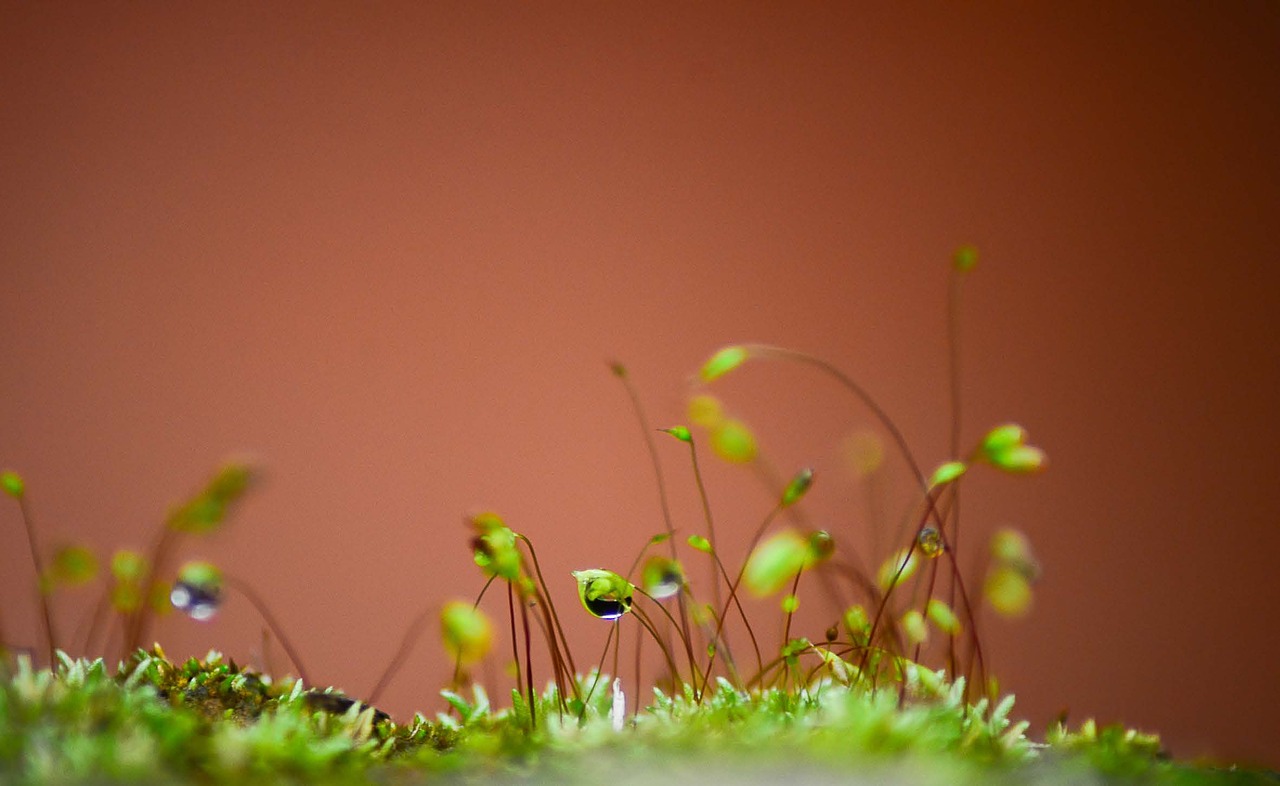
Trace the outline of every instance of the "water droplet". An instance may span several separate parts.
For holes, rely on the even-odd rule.
[[[634,587],[621,576],[615,572],[599,569],[591,569],[571,572],[578,583],[579,598],[586,610],[595,617],[607,620],[616,620],[631,610]]]
[[[646,592],[655,599],[663,599],[675,596],[680,590],[684,582],[683,574],[680,566],[677,562],[665,557],[655,555],[647,559],[642,569],[642,581]]]
[[[631,609],[631,598],[620,599],[608,597],[592,598],[585,599],[584,604],[589,612],[595,617],[606,620],[615,620],[621,617]]]
[[[195,621],[206,621],[212,618],[218,611],[221,601],[221,593],[219,588],[215,587],[202,586],[186,582],[179,581],[174,586],[170,594],[170,601],[174,607],[185,613]]]
[[[926,557],[933,558],[938,556],[944,551],[945,547],[941,534],[935,527],[927,526],[920,530],[918,537],[918,546],[920,550]]]

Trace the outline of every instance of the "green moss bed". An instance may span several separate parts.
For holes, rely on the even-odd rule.
[[[500,706],[476,686],[465,696],[446,692],[450,712],[397,724],[383,712],[332,690],[310,690],[291,677],[276,681],[214,654],[175,665],[158,649],[138,653],[114,675],[101,661],[63,659],[56,670],[33,669],[25,658],[4,669],[0,701],[0,783],[309,783],[524,782],[616,784],[655,783],[1104,783],[1111,782],[1280,784],[1276,773],[1173,761],[1163,753],[1158,738],[1119,727],[1054,728],[1040,743],[1026,736],[1027,724],[1011,719],[1012,697],[993,707],[964,705],[959,687],[913,676],[909,692],[861,690],[821,681],[804,690],[741,692],[724,682],[696,704],[691,693],[673,697],[655,691],[653,702],[638,711],[600,679],[587,704],[566,713],[553,688],[544,693],[533,718],[521,695],[513,692]]]

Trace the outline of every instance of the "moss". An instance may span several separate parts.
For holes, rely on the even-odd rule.
[[[1025,723],[1011,721],[1011,698],[992,710],[964,703],[962,686],[954,683],[928,698],[900,703],[894,691],[849,690],[821,680],[804,691],[740,691],[722,679],[699,703],[690,691],[673,697],[659,692],[653,705],[621,718],[612,712],[615,697],[604,691],[582,707],[581,717],[560,713],[554,687],[538,699],[543,723],[530,735],[520,708],[494,709],[478,687],[470,698],[448,693],[453,712],[430,721],[420,716],[399,726],[373,707],[331,692],[305,692],[299,682],[254,674],[217,655],[173,665],[158,651],[139,653],[115,676],[100,661],[63,659],[55,671],[33,669],[24,658],[0,677],[0,779],[7,783],[167,782],[174,783],[401,781],[450,772],[477,777],[537,777],[585,784],[612,772],[648,773],[675,780],[774,772],[780,778],[837,776],[908,781],[1060,783],[1087,777],[1159,783],[1276,783],[1273,774],[1196,767],[1167,760],[1156,737],[1088,722],[1073,731],[1056,726],[1043,744],[1027,740]]]

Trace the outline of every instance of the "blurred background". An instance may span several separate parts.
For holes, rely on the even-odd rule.
[[[627,399],[606,362],[625,362],[655,424],[683,423],[692,372],[719,345],[756,339],[818,353],[855,377],[889,410],[926,468],[948,458],[946,306],[950,253],[965,242],[982,252],[963,288],[963,444],[998,422],[1017,420],[1051,456],[1050,471],[1030,479],[975,472],[965,483],[965,565],[975,565],[988,533],[1006,525],[1026,531],[1044,568],[1032,615],[1019,622],[984,617],[990,660],[1037,736],[1060,712],[1159,731],[1174,754],[1280,764],[1275,597],[1280,593],[1274,451],[1280,434],[1275,231],[1280,223],[1280,10],[1275,3],[872,4],[140,3],[2,3],[0,22],[0,466],[22,472],[45,549],[80,539],[101,552],[148,545],[170,506],[199,488],[225,456],[249,452],[265,476],[222,533],[184,542],[180,556],[210,558],[257,588],[295,639],[316,682],[366,695],[415,613],[479,591],[463,513],[491,507],[537,544],[580,661],[594,661],[608,626],[581,614],[568,571],[592,566],[622,569],[662,525],[652,470]],[[848,435],[875,427],[865,408],[811,368],[761,362],[714,385],[782,472],[810,464],[819,475],[804,512],[869,564],[881,560],[893,533],[868,515],[868,491],[849,466]],[[262,622],[235,596],[209,624],[169,616],[152,632],[175,657],[219,649],[243,662],[261,662]],[[16,504],[0,499],[0,594],[8,639],[39,649],[32,571]],[[750,471],[703,457],[724,553],[736,562],[773,496]],[[448,671],[433,624],[381,703],[397,716],[438,710]],[[659,442],[680,535],[704,530],[683,445]],[[883,488],[889,530],[913,498],[903,462],[887,453]],[[65,638],[84,622],[98,587],[58,594],[57,626]],[[816,638],[837,612],[811,584],[800,632]],[[771,642],[782,624],[774,600],[756,604]]]

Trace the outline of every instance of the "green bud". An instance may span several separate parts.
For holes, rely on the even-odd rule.
[[[866,636],[870,628],[870,620],[865,609],[860,605],[856,604],[845,610],[842,621],[851,638],[855,642]]]
[[[984,455],[988,457],[994,454],[1025,443],[1028,435],[1025,429],[1017,424],[1010,423],[998,426],[989,431],[982,441],[981,447]]]
[[[469,602],[458,600],[453,600],[446,603],[442,608],[440,617],[441,623],[442,643],[451,657],[463,665],[473,664],[483,659],[490,649],[493,639],[493,629],[487,617]]]
[[[674,426],[669,428],[659,429],[659,431],[669,434],[678,440],[687,443],[692,443],[692,436],[688,428],[683,426]]]
[[[886,591],[897,584],[903,583],[915,573],[918,563],[917,556],[915,550],[901,549],[894,554],[882,564],[877,574],[878,583],[882,590]]]
[[[709,394],[701,394],[691,398],[688,404],[687,413],[689,421],[701,427],[710,429],[718,425],[723,418],[723,407],[718,398]]]
[[[738,367],[748,359],[748,353],[745,347],[734,345],[723,348],[714,353],[703,365],[700,374],[703,382],[710,382],[720,377]]]
[[[77,585],[89,582],[96,576],[98,565],[97,558],[89,548],[81,545],[70,545],[59,549],[54,555],[51,567],[52,578],[60,585]]]
[[[494,525],[492,520],[486,519],[484,524],[476,528],[493,525],[492,528],[486,529],[472,541],[474,562],[482,569],[486,576],[497,576],[507,581],[517,581],[522,575],[522,562],[516,543],[516,534],[509,528],[500,524]]]
[[[990,454],[988,459],[993,466],[1010,473],[1017,474],[1030,474],[1042,471],[1047,467],[1047,457],[1042,449],[1028,445],[1018,445]]]
[[[749,463],[755,459],[757,452],[757,447],[754,435],[746,424],[736,419],[728,418],[720,421],[711,429],[711,448],[721,459],[733,463]]]
[[[948,604],[938,599],[931,599],[926,606],[926,615],[942,632],[954,635],[959,633],[961,628],[959,620]]]
[[[713,549],[708,539],[699,535],[692,535],[687,538],[688,545],[697,550],[708,554],[712,553]]]
[[[775,534],[758,545],[749,557],[743,572],[743,583],[754,594],[762,597],[775,593],[792,581],[797,574],[808,567],[811,557],[808,539],[793,530],[785,530]]]
[[[194,497],[170,510],[167,523],[170,528],[182,532],[200,535],[211,533],[221,527],[230,508],[239,501],[255,476],[254,470],[245,463],[231,462],[221,467],[202,491]]]
[[[816,565],[828,559],[834,554],[835,548],[834,540],[826,530],[816,530],[808,534],[809,556],[808,566]]]
[[[24,496],[25,485],[23,479],[18,473],[11,471],[6,471],[0,474],[0,485],[5,493],[16,499],[20,499]]]
[[[147,562],[145,558],[136,551],[121,549],[113,554],[111,562],[111,571],[114,577],[120,582],[133,581],[140,581],[145,573]]]
[[[1031,607],[1032,593],[1029,581],[1024,575],[1012,567],[1000,566],[990,571],[984,584],[984,595],[993,608],[1002,615],[1008,617],[1018,617],[1025,616]]]
[[[1029,581],[1038,578],[1041,567],[1032,552],[1029,541],[1024,534],[1016,530],[1006,528],[997,531],[992,537],[990,544],[990,550],[993,560],[1003,567],[1007,567],[1021,574]]]
[[[180,569],[178,575],[178,582],[201,588],[213,588],[220,587],[222,580],[222,572],[214,564],[203,561],[192,561],[184,564]]]
[[[781,507],[791,506],[804,496],[812,484],[814,476],[813,468],[803,468],[795,475],[784,490],[780,502]]]
[[[962,273],[966,273],[972,270],[976,266],[978,259],[978,251],[974,246],[970,245],[960,246],[954,253],[953,258],[953,265],[955,270]]]
[[[901,619],[901,625],[908,642],[912,644],[922,644],[927,640],[928,630],[922,615],[918,610],[913,609],[906,612]]]
[[[793,594],[788,594],[783,597],[781,605],[782,609],[785,613],[792,614],[797,611],[799,604],[798,598]]]
[[[968,467],[963,461],[949,461],[940,465],[934,472],[929,483],[930,487],[936,487],[950,483],[958,479],[965,473]]]
[[[111,589],[110,596],[112,608],[120,613],[131,613],[137,611],[141,604],[141,588],[135,583],[119,583]]]

